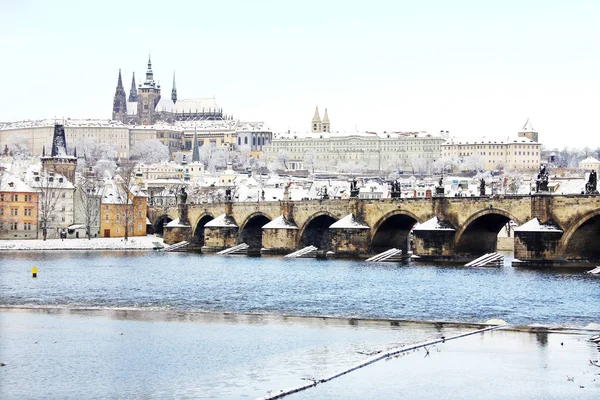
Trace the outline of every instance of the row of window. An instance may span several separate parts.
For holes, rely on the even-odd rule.
[[[121,217],[121,214],[116,214],[116,221],[120,221]],[[138,211],[138,218],[142,218],[142,212],[140,211]],[[105,214],[105,220],[108,221],[109,221],[109,214]],[[122,215],[123,220],[126,220],[126,215],[124,212]]]
[[[23,230],[32,230],[32,228],[34,225],[30,222],[25,222],[23,225]],[[9,229],[15,231],[15,230],[19,230],[18,223],[16,222],[11,222],[9,225]]]

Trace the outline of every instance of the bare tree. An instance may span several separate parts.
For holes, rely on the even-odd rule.
[[[290,155],[288,151],[286,150],[280,150],[277,155],[277,160],[280,165],[284,167],[283,168],[287,170],[288,168],[287,163],[290,159]]]
[[[121,164],[118,170],[118,176],[116,179],[117,189],[123,210],[124,239],[127,241],[131,233],[134,233],[136,215],[142,211],[140,196],[142,194],[141,189],[137,183],[136,178],[136,164],[131,162]]]
[[[83,222],[86,230],[86,235],[90,240],[92,236],[92,229],[98,229],[100,225],[100,214],[102,191],[101,181],[97,178],[95,174],[87,174],[81,177],[77,185],[75,197],[76,211],[79,215],[79,221]]]
[[[39,225],[42,232],[42,238],[44,241],[47,239],[48,229],[54,226],[59,213],[58,206],[61,191],[66,185],[66,180],[61,176],[57,177],[54,172],[42,169],[38,173],[34,172],[33,180],[31,183],[32,188],[38,192],[38,215]]]

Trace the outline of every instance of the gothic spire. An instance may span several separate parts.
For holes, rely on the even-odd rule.
[[[128,102],[137,102],[138,100],[138,94],[136,85],[135,80],[135,72],[133,72],[132,81],[129,96]]]
[[[321,119],[318,111],[318,107],[317,105],[315,112],[315,113],[312,120],[314,124],[315,123],[321,123]]]
[[[126,94],[123,87],[122,82],[121,70],[119,68],[118,82],[115,93],[113,103],[113,119],[122,121],[124,116],[127,114],[126,99],[127,99]]]
[[[192,146],[192,162],[200,162],[199,149],[198,145],[198,141],[196,129],[195,128]]]
[[[330,123],[328,115],[327,108],[325,108],[324,116],[323,119],[322,124],[322,128],[323,132],[330,132]]]
[[[175,70],[173,74],[173,78],[172,91],[171,98],[174,104],[177,102],[177,92],[175,78]]]

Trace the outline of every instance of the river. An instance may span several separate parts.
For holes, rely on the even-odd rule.
[[[596,346],[586,341],[590,330],[600,328],[600,278],[569,270],[545,270],[502,268],[466,268],[458,266],[422,264],[370,264],[365,261],[228,257],[182,253],[51,251],[47,252],[0,252],[0,355],[1,367],[0,392],[2,398],[212,398],[225,399],[254,398],[340,371],[378,351],[478,329],[477,325],[495,317],[516,325],[550,328],[528,333],[511,331],[493,332],[451,342],[399,358],[381,362],[292,397],[359,399],[367,397],[397,398],[400,392],[411,398],[496,398],[499,390],[508,398],[596,398],[600,385],[587,361],[600,355]],[[38,267],[38,278],[31,278],[31,267]],[[578,383],[563,378],[571,374]]]

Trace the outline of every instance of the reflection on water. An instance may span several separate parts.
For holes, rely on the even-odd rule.
[[[363,261],[302,259],[290,260],[274,257],[253,258],[208,256],[180,253],[134,252],[98,252],[75,251],[35,253],[0,252],[0,305],[24,306],[88,307],[271,314],[332,316],[410,320],[479,322],[498,317],[510,323],[583,326],[600,322],[598,277],[568,270],[523,270],[510,267],[473,269],[465,267],[416,264],[400,265],[367,263]],[[31,279],[30,270],[33,265],[38,267],[38,279]]]
[[[375,352],[474,330],[467,326],[346,319],[168,312],[136,310],[3,309],[0,313],[0,360],[6,364],[1,371],[0,397],[4,399],[31,398],[209,398],[224,399],[255,398],[344,370]],[[590,399],[597,395],[600,382],[588,360],[598,358],[597,346],[585,340],[586,334],[539,332],[495,331],[446,342],[428,347],[429,356],[423,349],[376,363],[292,397],[325,399],[406,398],[434,399],[495,398],[520,399]],[[567,375],[575,379],[575,383],[566,380]]]

